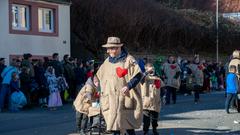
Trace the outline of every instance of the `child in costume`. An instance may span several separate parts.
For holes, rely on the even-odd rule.
[[[58,84],[59,79],[55,76],[54,68],[50,66],[49,66],[46,71],[45,76],[47,80],[49,91],[50,95],[49,96],[48,102],[48,106],[50,109],[51,110],[56,110],[56,107],[62,106],[62,102],[59,89]]]
[[[157,123],[160,110],[161,102],[160,96],[161,92],[161,87],[165,86],[164,85],[163,81],[157,76],[156,76],[154,72],[154,68],[152,64],[151,63],[147,63],[145,67],[147,74],[144,79],[144,83],[142,85],[142,90],[141,88],[142,93],[143,103],[143,127],[144,135],[147,135],[149,130],[150,125],[150,121],[152,123],[153,133],[153,135],[158,135],[157,128],[158,124]]]
[[[96,100],[98,93],[97,95],[98,91],[97,89],[99,85],[98,77],[94,76],[89,78],[88,79],[86,83],[80,91],[77,96],[73,104],[75,108],[76,112],[76,117],[77,131],[81,134],[86,134],[87,130],[88,120],[88,114],[93,112],[89,112],[89,108],[92,107],[92,103]],[[99,111],[100,113],[100,108]]]

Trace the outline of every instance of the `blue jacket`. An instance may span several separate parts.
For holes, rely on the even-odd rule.
[[[226,86],[227,84],[226,91],[228,93],[233,93],[233,94],[237,93],[239,85],[238,87],[238,78],[236,74],[230,72],[227,76],[226,81]]]
[[[143,74],[146,70],[145,69],[145,64],[143,60],[144,59],[138,59],[138,64]]]
[[[12,66],[7,66],[9,67],[4,68],[3,73],[2,71],[1,76],[3,79],[2,84],[10,84],[11,79],[12,77],[12,73],[15,72],[18,74],[18,69],[17,68]]]

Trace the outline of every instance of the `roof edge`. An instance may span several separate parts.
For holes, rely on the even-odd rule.
[[[48,2],[60,4],[71,5],[72,4],[71,0],[36,0],[34,1],[39,1]]]

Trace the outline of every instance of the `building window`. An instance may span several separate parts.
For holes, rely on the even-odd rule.
[[[12,7],[12,29],[17,30],[29,31],[30,27],[29,20],[30,16],[29,18],[30,14],[29,16],[29,6],[23,5],[13,4]]]
[[[9,33],[12,34],[34,35],[45,36],[58,36],[59,32],[59,22],[58,17],[59,19],[58,12],[58,4],[44,3],[39,0],[8,0],[9,2]]]
[[[39,8],[38,11],[38,26],[39,32],[46,32],[53,33],[54,31],[54,17],[53,10],[51,9],[43,8]]]

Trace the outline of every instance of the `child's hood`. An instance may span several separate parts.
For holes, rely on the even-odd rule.
[[[95,86],[91,77],[89,77],[86,82],[85,85],[89,85],[95,88]]]

